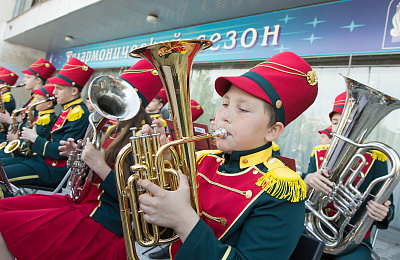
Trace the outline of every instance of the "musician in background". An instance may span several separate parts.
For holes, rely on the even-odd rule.
[[[313,151],[310,160],[307,173],[304,179],[308,189],[312,188],[323,193],[328,194],[332,191],[333,183],[327,178],[329,174],[327,170],[319,170],[329,145],[317,146]],[[373,225],[386,229],[394,217],[394,213],[393,196],[391,195],[383,204],[379,204],[372,200],[370,195],[364,202],[354,216],[350,224],[354,224],[365,209],[367,208],[368,216],[375,220]],[[364,192],[370,183],[377,178],[388,174],[387,157],[382,153],[376,150],[372,150],[364,155],[368,164],[362,170],[366,177],[359,189],[360,192]],[[370,231],[368,231],[364,238],[363,242],[347,255],[339,256],[324,256],[328,259],[371,259],[371,252]],[[329,115],[332,125],[332,132],[336,132],[339,123],[342,115],[346,98],[347,92],[344,92],[336,97],[333,109]],[[326,209],[326,215],[333,216],[337,211],[331,202]],[[376,194],[379,188],[376,185],[370,194]]]
[[[26,75],[23,80],[25,89],[28,90],[39,89],[45,85],[48,78],[52,76],[56,69],[51,63],[44,59],[40,58],[27,69],[20,71]],[[27,120],[26,110],[21,113],[21,119],[18,125],[18,130],[19,128],[20,132],[25,125]],[[12,123],[10,115],[8,112],[4,114],[0,114],[0,122],[4,122],[10,124]],[[13,141],[19,137],[19,132],[13,134],[9,132],[7,135],[7,141]],[[22,107],[28,107],[31,103],[35,102],[35,95],[31,92],[31,97],[27,103]],[[35,109],[35,119],[37,115],[37,111]]]
[[[38,154],[18,164],[13,164],[5,163],[4,169],[10,182],[17,186],[22,184],[43,186],[56,188],[68,170],[66,165],[67,157],[59,155],[58,149],[60,140],[66,140],[69,138],[79,139],[83,137],[89,122],[88,121],[89,112],[81,98],[81,91],[93,73],[95,71],[76,58],[71,57],[61,70],[57,76],[49,79],[50,83],[55,85],[53,93],[57,99],[57,103],[61,105],[63,109],[57,118],[51,130],[50,138],[44,138],[38,135],[34,129],[25,129],[23,139],[33,142],[31,152]]]
[[[151,64],[142,59],[120,76],[126,80],[137,90],[142,102],[139,113],[132,119],[122,123],[123,127],[121,132],[107,133],[102,142],[103,149],[99,151],[88,141],[83,152],[83,160],[95,172],[87,195],[78,203],[74,202],[69,195],[28,195],[21,197],[9,198],[0,200],[0,232],[3,239],[0,239],[0,259],[4,260],[16,258],[20,260],[29,259],[108,259],[119,260],[126,259],[125,243],[122,229],[115,175],[113,168],[115,159],[118,153],[130,140],[130,127],[140,128],[143,121],[151,124],[151,120],[145,110],[146,104],[151,101],[162,86],[159,76],[152,73],[154,69]],[[63,141],[62,154],[67,157],[72,148],[73,140],[69,142]],[[124,165],[128,167],[133,163],[125,161]],[[134,74],[129,71],[136,71]]]
[[[168,101],[167,98],[164,88],[163,87],[151,102],[147,105],[146,110],[152,119],[153,120],[158,119],[163,122],[165,128],[166,126],[167,128],[167,124],[162,113],[161,114],[161,110]]]
[[[285,166],[276,156],[273,150],[271,141],[277,138],[282,132],[285,126],[295,119],[315,101],[318,88],[316,74],[305,61],[292,52],[283,52],[258,65],[242,76],[218,78],[215,83],[216,92],[223,97],[223,103],[216,115],[216,128],[224,127],[228,131],[226,139],[217,138],[217,146],[221,151],[202,151],[197,153],[198,185],[199,201],[202,206],[201,218],[197,215],[190,205],[188,180],[184,175],[180,173],[180,187],[175,191],[166,191],[146,180],[139,180],[138,184],[154,195],[143,194],[139,197],[140,207],[144,212],[144,217],[147,222],[161,226],[172,227],[181,239],[173,243],[170,250],[173,259],[289,259],[302,234],[305,215],[306,186],[298,174]],[[140,133],[152,133],[150,127],[146,125]]]
[[[319,139],[320,145],[323,145],[330,144],[332,140],[332,126],[329,126],[329,127],[323,130],[318,131],[319,135],[320,133],[320,137]]]
[[[35,107],[36,111],[38,111],[38,115],[35,120],[33,117],[31,120],[34,120],[33,130],[28,128],[26,124],[22,129],[20,141],[21,146],[24,143],[24,139],[26,135],[30,135],[34,134],[28,132],[36,130],[36,134],[47,140],[50,136],[50,132],[55,122],[56,116],[54,108],[57,103],[56,101],[49,101],[40,104]],[[27,156],[21,153],[4,153],[5,149],[0,150],[0,157],[4,165],[8,165],[12,164],[21,163],[32,155]],[[36,102],[46,101],[45,100],[50,97],[54,97],[53,90],[54,92],[55,85],[50,83],[39,89],[33,89],[32,91],[35,95]],[[5,158],[11,158],[9,157],[13,157],[13,158],[5,160]],[[20,148],[26,148],[24,147],[20,146]],[[30,116],[28,114],[28,119]]]
[[[192,122],[195,122],[204,112],[203,108],[198,104],[198,102],[192,99],[191,101],[190,99],[191,106]]]
[[[10,114],[15,108],[15,99],[14,99],[9,87],[7,86],[13,86],[16,82],[18,78],[18,75],[17,75],[11,71],[2,67],[1,66],[0,73],[0,79],[1,89],[0,89],[2,97],[2,104],[0,104],[2,107],[0,111],[0,123],[4,126],[0,128],[1,129],[0,136],[0,142],[2,142],[6,140],[6,136],[8,128],[8,124],[2,121],[1,118],[7,114]],[[4,109],[4,113],[2,112]]]

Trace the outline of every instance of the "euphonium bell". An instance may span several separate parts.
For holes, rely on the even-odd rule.
[[[141,57],[149,61],[157,70],[166,91],[176,132],[177,140],[160,147],[159,135],[156,131],[153,135],[136,136],[135,131],[131,139],[131,143],[125,146],[118,155],[116,161],[116,174],[121,216],[123,227],[128,259],[138,259],[135,250],[131,221],[132,217],[137,242],[143,246],[150,246],[174,242],[179,237],[175,236],[160,240],[159,226],[149,225],[143,218],[143,212],[139,211],[138,196],[146,191],[136,185],[137,179],[147,179],[167,190],[175,190],[178,186],[178,168],[187,176],[191,190],[191,200],[193,208],[200,215],[202,211],[199,203],[197,186],[198,186],[195,154],[194,141],[206,138],[211,138],[216,135],[221,136],[226,135],[226,131],[222,130],[216,134],[209,134],[202,137],[194,137],[191,116],[189,82],[190,71],[195,57],[198,52],[212,46],[211,40],[189,40],[173,41],[146,46],[135,50],[129,54],[133,57]],[[133,156],[134,165],[129,168],[133,173],[127,180],[123,174],[122,163],[131,152]],[[163,152],[166,148],[170,150],[172,158],[171,162],[164,161]],[[130,201],[132,216],[129,209],[128,200]],[[176,152],[172,146],[177,147]]]
[[[354,249],[363,239],[373,222],[365,210],[357,220],[352,224],[354,216],[368,196],[372,196],[374,201],[380,204],[387,200],[400,180],[400,158],[396,151],[384,144],[376,142],[363,143],[373,129],[387,114],[396,109],[400,108],[400,101],[350,78],[344,76],[347,86],[347,97],[343,112],[338,127],[320,168],[330,170],[329,179],[335,183],[331,193],[327,195],[315,190],[310,190],[306,204],[307,211],[305,224],[307,232],[325,243],[325,253],[337,255],[344,254]],[[364,154],[370,150],[377,150],[386,155],[392,167],[390,173],[372,181],[363,193],[358,189],[364,181],[365,176],[361,171],[366,164]],[[328,216],[324,209],[329,203],[333,203],[338,212],[333,216]],[[379,189],[376,194],[370,194],[375,186]]]

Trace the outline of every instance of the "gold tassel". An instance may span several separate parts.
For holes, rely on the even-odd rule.
[[[37,125],[46,125],[50,123],[50,115],[48,114],[46,114],[38,118],[38,120],[36,122]]]
[[[279,177],[272,171],[268,171],[265,175],[257,180],[256,185],[262,187],[264,191],[265,191],[272,196],[278,199],[285,199],[291,202],[297,202],[301,201],[305,199],[307,195],[307,191],[306,186],[304,182],[300,177],[296,178],[284,179]]]
[[[84,113],[84,112],[79,104],[78,106],[74,107],[69,113],[67,117],[67,120],[70,121],[75,121],[81,118]]]

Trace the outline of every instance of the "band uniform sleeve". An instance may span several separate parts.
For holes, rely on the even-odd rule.
[[[50,141],[40,136],[37,137],[33,146],[32,151],[44,157],[55,159],[66,159],[66,157],[59,155],[60,150],[58,150],[60,139],[65,141],[69,138],[73,138],[76,140],[83,138],[87,128],[88,124],[88,119],[89,113],[85,112],[82,117],[77,120],[73,121],[66,121],[62,128],[58,129],[51,134],[52,140]]]
[[[317,170],[315,158],[314,154],[313,156],[311,156],[309,161],[307,173],[303,174],[302,179],[304,180],[308,174],[316,172]]]
[[[115,172],[112,170],[111,170],[105,179],[101,182],[100,187],[102,189],[114,199],[118,202],[118,194],[116,186]]]
[[[255,260],[260,259],[289,259],[303,231],[303,226],[305,214],[304,201],[295,203],[279,200],[265,194],[268,199],[261,199],[261,206],[256,206],[244,221],[242,228],[235,231],[231,234],[228,233],[226,239],[222,238],[221,241],[216,238],[212,230],[204,221],[200,219],[185,241],[180,247],[175,258],[176,259],[250,259]],[[237,241],[236,245],[230,246],[235,242],[232,241]]]
[[[388,199],[392,202],[392,203],[389,208],[389,211],[386,217],[381,221],[380,222],[376,221],[374,223],[378,228],[382,229],[386,229],[394,218],[394,213],[395,207],[393,203],[393,198],[393,194],[392,193]],[[374,164],[371,170],[375,179],[383,176],[387,174],[388,174],[388,168],[387,161],[385,161],[375,160]],[[378,185],[376,185],[372,192],[375,195],[379,188],[379,183]]]

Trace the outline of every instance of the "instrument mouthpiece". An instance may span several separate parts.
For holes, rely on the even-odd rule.
[[[213,137],[218,137],[224,139],[227,137],[227,133],[226,129],[221,127],[222,128],[220,128],[214,132],[212,133]]]

